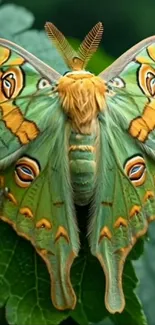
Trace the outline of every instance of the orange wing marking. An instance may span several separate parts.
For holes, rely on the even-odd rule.
[[[39,228],[37,229],[41,228],[50,229],[48,230],[52,229],[52,224],[49,222],[50,221],[44,218],[40,220],[36,223],[36,228]]]
[[[147,47],[147,51],[152,60],[155,61],[155,45],[153,44]]]
[[[128,224],[127,220],[121,217],[119,217],[116,221],[114,225],[114,228],[119,228],[120,226],[127,227],[128,225]]]
[[[146,200],[149,200],[154,199],[155,195],[153,191],[147,191],[145,195],[144,196],[143,201],[146,202],[148,201]],[[148,222],[151,222],[155,220],[155,215],[152,215],[147,218]]]
[[[140,213],[141,207],[137,205],[136,205],[131,208],[133,209],[131,209],[129,214],[130,218],[132,218],[136,215]]]
[[[145,202],[149,199],[155,198],[153,197],[155,196],[153,191],[147,191],[145,195],[144,196],[143,201]]]
[[[2,112],[2,119],[5,123],[7,128],[14,134],[15,134],[23,145],[28,143],[37,137],[39,130],[35,123],[31,121],[26,120],[23,115],[21,111],[18,107],[14,106],[10,100],[8,103],[8,100],[15,99],[19,94],[22,90],[24,86],[24,78],[22,70],[17,65],[8,69],[4,72],[0,71],[0,104],[1,102],[0,108]],[[20,64],[24,63],[24,58],[18,58],[7,61],[7,64],[13,65],[14,64]],[[3,53],[2,60],[1,64],[6,61],[9,55],[10,51],[7,49],[3,49]],[[0,50],[1,52],[1,47]]]
[[[9,192],[6,194],[6,195],[9,200],[15,205],[18,205],[17,201],[13,194]]]
[[[103,238],[109,238],[107,239],[111,240],[112,236],[111,232],[107,226],[104,226],[101,230],[99,240],[98,242],[100,243]]]
[[[146,104],[142,117],[139,117],[133,120],[132,121],[129,128],[129,132],[133,137],[138,139],[139,141],[144,142],[146,141],[148,137],[150,132],[154,129],[155,129],[155,102],[153,99],[152,102],[147,106]]]
[[[9,188],[5,187],[5,181],[4,176],[0,175],[0,188],[3,188],[4,192],[3,192],[5,197],[11,202],[15,205],[18,205],[17,199],[15,197],[8,189]]]
[[[138,139],[139,141],[144,142],[146,141],[150,132],[155,129],[155,87],[154,82],[151,81],[155,79],[155,71],[150,65],[146,64],[142,64],[139,70],[138,77],[139,85],[143,92],[148,98],[148,103],[144,106],[144,110],[141,117],[138,117],[131,121],[129,128],[129,133],[134,137]],[[141,58],[136,57],[137,61],[140,63],[142,62],[142,58]],[[150,48],[150,52],[154,61],[155,55],[153,54],[151,49]]]
[[[14,106],[10,103],[5,103],[0,106],[0,107],[2,111],[2,119],[5,123],[8,129],[14,134],[15,134],[23,145],[27,144],[31,141],[35,139],[39,133],[39,130],[35,123],[31,121],[25,120],[23,115],[19,108]]]
[[[34,217],[32,212],[30,208],[26,207],[22,207],[24,208],[21,208],[19,212],[25,216],[26,217],[30,219],[32,219]]]
[[[2,65],[7,61],[9,57],[11,52],[8,48],[0,47],[0,65]]]
[[[69,236],[66,230],[63,226],[59,226],[58,230],[55,237],[55,242],[56,242],[62,237],[64,237],[69,244],[70,241]]]

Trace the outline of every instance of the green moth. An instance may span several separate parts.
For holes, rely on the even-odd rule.
[[[123,312],[125,301],[122,286],[122,275],[125,259],[138,238],[146,233],[149,222],[155,219],[155,35],[139,43],[98,76],[85,70],[86,65],[98,46],[102,36],[103,28],[101,23],[96,24],[88,34],[76,53],[59,30],[51,23],[46,23],[45,28],[50,38],[61,52],[70,70],[62,76],[21,47],[6,40],[0,38],[0,197],[0,218],[11,225],[18,234],[31,241],[37,252],[46,263],[51,279],[51,298],[55,307],[60,310],[76,308],[76,297],[70,279],[70,269],[80,249],[78,226],[76,219],[74,204],[81,205],[91,204],[90,221],[88,227],[88,235],[91,253],[98,258],[105,273],[106,281],[105,304],[110,313]]]

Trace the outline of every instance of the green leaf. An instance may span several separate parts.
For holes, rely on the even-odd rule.
[[[64,74],[64,72],[68,70],[68,69],[62,58],[57,50],[52,43],[48,38],[44,31],[31,30],[29,31],[25,31],[24,33],[16,35],[13,36],[12,39],[14,42],[20,45],[39,58],[49,65],[54,69],[58,71],[59,73]]]
[[[71,312],[71,316],[76,320],[78,324],[82,325],[84,324],[86,325],[95,322],[95,323],[109,315],[104,305],[104,295],[105,291],[104,280],[104,274],[102,269],[97,259],[90,255],[89,248],[85,242],[79,258],[75,262],[72,269],[72,280],[78,299],[77,305],[75,311]]]
[[[149,325],[154,325],[155,313],[154,303],[155,299],[155,284],[154,286],[155,280],[155,231],[155,225],[153,222],[149,227],[148,239],[145,245],[144,253],[138,261],[134,262],[134,266],[136,270],[136,273],[140,281],[139,285],[137,289],[137,293],[139,296],[143,304],[144,310],[147,316]]]
[[[140,302],[135,292],[134,291],[137,285],[138,281],[133,267],[130,258],[134,256],[135,260],[142,253],[143,245],[143,240],[140,240],[130,255],[125,265],[123,281],[123,287],[125,295],[126,300],[126,304],[125,309],[122,314],[118,314],[112,315],[108,313],[104,306],[104,295],[105,291],[104,282],[104,275],[102,270],[96,258],[90,255],[89,250],[89,246],[87,250],[87,245],[82,245],[84,248],[79,259],[76,260],[73,267],[72,280],[75,286],[76,291],[78,298],[78,304],[75,310],[70,315],[81,325],[86,324],[98,323],[102,319],[101,325],[107,325],[107,317],[109,316],[113,324],[126,325],[147,325],[147,321]]]
[[[68,316],[67,312],[58,312],[52,305],[50,297],[50,282],[48,273],[45,265],[41,258],[35,253],[34,249],[29,242],[17,236],[10,226],[1,221],[0,224],[0,286],[0,307],[6,304],[6,317],[9,324],[32,325],[38,324],[45,325],[61,324],[59,323]]]
[[[28,28],[32,28],[31,27],[34,21],[33,13],[32,15],[29,11],[22,7],[17,6],[12,4],[7,4],[9,5],[1,5],[0,10],[0,18],[1,26],[0,33],[0,37],[5,38],[12,39],[15,34],[20,33]]]
[[[5,317],[5,308],[0,308],[0,324],[3,325],[7,325],[7,323]]]
[[[67,69],[65,64],[60,55],[54,46],[49,40],[47,36],[44,31],[38,31],[33,29],[29,30],[27,29],[31,28],[34,21],[34,17],[29,11],[22,7],[11,4],[7,5],[2,5],[0,8],[0,18],[1,24],[0,37],[8,39],[18,44],[26,49],[49,65],[54,69],[63,74]],[[9,20],[9,25],[8,23]]]

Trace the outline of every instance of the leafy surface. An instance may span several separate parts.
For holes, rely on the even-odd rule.
[[[126,299],[126,310],[121,314],[111,315],[105,310],[104,303],[104,274],[97,260],[90,255],[88,245],[84,239],[85,235],[82,236],[82,250],[79,258],[75,260],[71,273],[72,282],[77,293],[78,301],[76,309],[71,312],[58,312],[52,305],[50,297],[50,288],[49,275],[45,265],[41,258],[36,254],[32,246],[25,240],[17,236],[15,232],[7,225],[0,221],[0,307],[6,307],[6,317],[8,324],[15,325],[33,325],[37,324],[44,325],[64,324],[71,325],[78,324],[83,325],[98,324],[103,325],[107,325],[111,323],[121,325],[146,325],[146,320],[142,310],[141,305],[134,291],[137,284],[137,279],[130,260],[127,261],[124,273],[124,288]],[[26,9],[12,5],[4,5],[0,7],[0,18],[1,24],[0,37],[7,38],[21,45],[46,62],[61,73],[65,72],[66,68],[59,55],[50,43],[44,32],[33,30],[27,30],[32,27],[34,19],[32,15]],[[99,68],[96,65],[96,61],[100,66],[101,71],[112,60],[100,52],[92,63],[92,70],[97,72]],[[143,250],[142,240],[136,247],[129,258],[135,259],[139,257]],[[5,325],[4,314],[3,309],[0,315],[0,324]],[[84,219],[89,212],[81,210],[80,213]]]
[[[52,306],[50,298],[50,293],[49,276],[46,268],[40,257],[35,252],[31,245],[26,241],[17,236],[13,230],[7,225],[0,221],[0,234],[1,232],[0,241],[0,308],[6,303],[6,316],[9,324],[39,324],[48,325],[59,324],[63,319],[67,317],[67,313],[60,313]]]
[[[49,40],[47,36],[44,31],[38,31],[33,29],[29,30],[33,25],[34,19],[33,15],[28,11],[25,8],[13,5],[2,5],[0,8],[0,18],[1,26],[4,26],[0,30],[0,37],[8,39],[20,45],[32,53],[45,62],[50,65],[59,72],[63,74],[66,70],[66,67],[61,57],[55,48]],[[9,25],[8,23],[9,20]]]
[[[141,257],[141,258],[134,263],[137,275],[140,281],[140,284],[138,288],[137,287],[137,292],[143,304],[144,310],[146,315],[148,319],[148,324],[150,325],[154,325],[155,323],[155,303],[154,305],[155,299],[155,225],[154,223],[150,225],[149,230],[149,234],[148,239],[145,244],[144,254]]]

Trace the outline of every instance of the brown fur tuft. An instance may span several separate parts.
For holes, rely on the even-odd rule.
[[[104,110],[105,106],[105,96],[106,86],[103,80],[98,77],[91,74],[82,75],[78,74],[78,75],[74,74],[64,76],[60,78],[58,83],[57,90],[62,101],[62,105],[64,110],[68,115],[71,120],[73,128],[80,133],[87,134],[91,133],[92,127],[92,122],[99,112]]]

